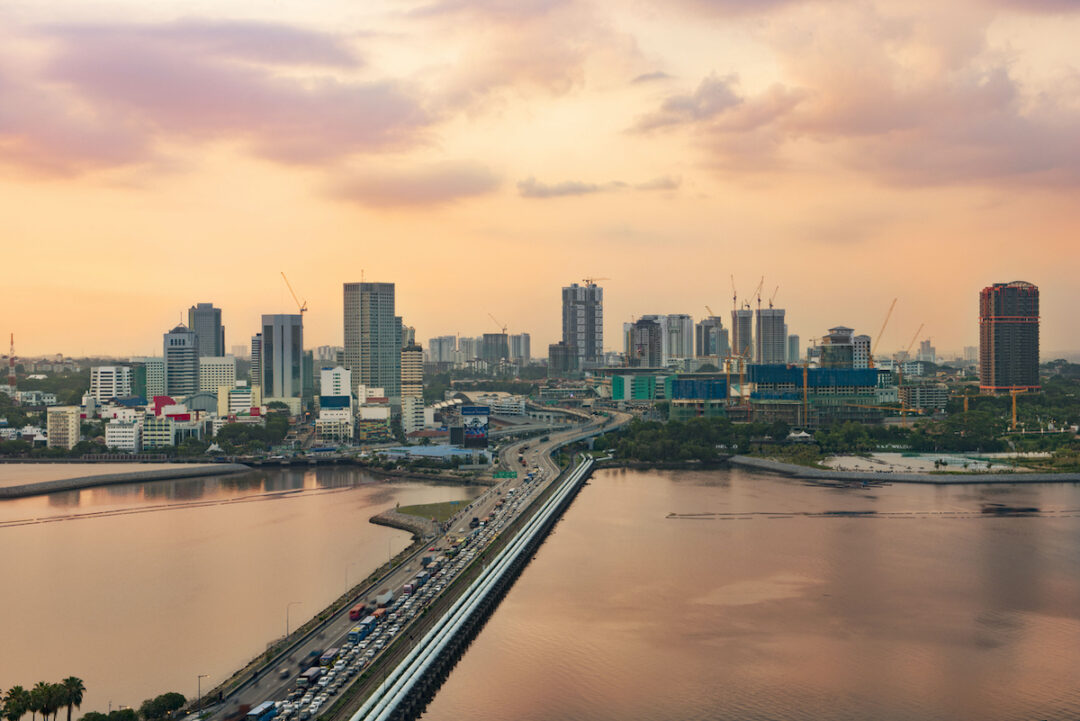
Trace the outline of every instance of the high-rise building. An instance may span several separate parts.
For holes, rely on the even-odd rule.
[[[861,334],[852,337],[852,367],[856,369],[865,369],[870,367],[871,340],[869,335]]]
[[[230,354],[234,357],[241,360],[249,360],[250,350],[247,346],[240,344],[242,345],[232,345]]]
[[[685,359],[694,357],[695,347],[694,324],[691,316],[687,314],[668,314],[665,319],[666,344],[665,363],[670,359]]]
[[[235,356],[221,356],[219,357],[201,357],[199,368],[199,391],[204,392],[209,392],[217,395],[219,387],[235,387],[237,366]]]
[[[531,358],[531,341],[530,334],[525,333],[511,335],[509,338],[510,346],[510,359],[515,362],[525,364],[529,362]]]
[[[221,309],[214,307],[212,303],[198,303],[188,309],[188,328],[199,337],[199,356],[223,357],[226,353]]]
[[[458,348],[464,361],[474,360],[480,358],[481,344],[481,339],[470,337],[463,337],[458,339]]]
[[[575,349],[579,369],[602,363],[603,351],[603,289],[594,283],[588,283],[583,286],[574,283],[562,289],[562,342]]]
[[[251,337],[250,346],[250,384],[254,387],[261,387],[262,383],[262,333],[257,333]]]
[[[493,369],[501,360],[505,360],[509,358],[509,345],[507,333],[486,333],[482,335],[481,348],[481,359]]]
[[[979,352],[980,388],[985,392],[999,392],[1024,389],[1035,390],[1040,388],[1038,371],[1039,357],[1039,288],[1021,280],[1007,283],[998,283],[983,289],[980,294],[980,348]]]
[[[722,358],[730,353],[730,349],[727,329],[723,327],[722,319],[717,316],[711,316],[697,323],[695,330],[695,356],[700,357],[717,357]]]
[[[548,372],[549,376],[559,376],[568,374],[578,370],[578,360],[577,349],[562,341],[548,345]]]
[[[304,373],[303,329],[302,314],[267,314],[262,316],[262,328],[260,350],[261,380],[261,392],[264,400],[302,397]]]
[[[752,335],[753,311],[747,308],[732,311],[731,354],[746,359],[752,358],[754,351]]]
[[[402,414],[401,421],[403,430],[406,434],[415,432],[421,430],[425,427],[425,409],[422,397],[405,396],[403,387],[402,406]]]
[[[920,342],[920,346],[916,358],[917,361],[929,363],[936,363],[937,359],[937,353],[936,349],[932,344],[932,339],[926,339]]]
[[[132,396],[132,375],[130,366],[99,366],[90,368],[90,386],[89,393],[100,404],[115,398],[124,398]]]
[[[963,351],[963,358],[966,363],[976,363],[978,360],[978,346],[964,346]]]
[[[411,344],[404,347],[401,351],[401,389],[400,394],[402,398],[423,398],[423,351],[421,345]]]
[[[829,333],[822,338],[822,344],[820,348],[820,365],[824,368],[853,368],[854,356],[854,348],[853,329],[841,326],[829,329]]]
[[[630,333],[630,340],[631,354],[628,359],[628,365],[638,367],[660,367],[662,363],[662,351],[663,331],[659,322],[648,318],[642,318],[633,324]]]
[[[163,357],[136,357],[131,359],[134,364],[133,373],[132,390],[134,395],[145,398],[149,401],[155,397],[165,395],[165,362]]]
[[[798,363],[801,361],[800,336],[796,334],[789,334],[787,340],[787,347],[788,363]]]
[[[77,406],[51,406],[46,409],[47,425],[47,447],[52,448],[59,448],[70,450],[80,441],[81,417],[80,419],[81,409]]]
[[[774,365],[785,364],[787,355],[786,338],[785,309],[776,308],[758,308],[756,312],[756,348],[755,359],[757,363]]]
[[[163,335],[165,375],[165,394],[172,396],[184,396],[196,393],[199,389],[199,353],[198,336],[183,325],[179,325]]]
[[[402,324],[401,328],[402,348],[416,343],[416,332],[415,327]]]
[[[314,360],[320,364],[338,364],[343,361],[344,348],[339,346],[324,345],[314,348]]]
[[[428,351],[430,360],[434,363],[453,363],[453,354],[457,349],[457,337],[450,334],[429,339],[428,344]]]
[[[390,398],[400,397],[401,328],[400,318],[395,315],[395,285],[391,283],[361,283],[344,283],[344,330],[345,366],[352,371],[353,392],[361,385],[382,387]]]

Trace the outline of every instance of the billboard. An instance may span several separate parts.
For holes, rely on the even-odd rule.
[[[490,407],[484,406],[461,406],[461,412],[463,423],[463,446],[467,448],[486,448],[488,437],[488,417],[490,413]]]

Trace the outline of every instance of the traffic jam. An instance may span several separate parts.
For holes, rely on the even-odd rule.
[[[379,657],[475,558],[536,494],[544,477],[538,466],[528,473],[520,487],[510,489],[495,503],[490,515],[484,518],[473,517],[465,527],[447,533],[448,546],[443,555],[422,555],[416,575],[399,589],[382,591],[371,602],[355,604],[349,611],[350,621],[356,622],[337,645],[320,651],[312,651],[296,665],[284,666],[277,671],[281,680],[296,675],[295,682],[285,699],[266,701],[243,714],[248,721],[308,721],[330,707],[332,699],[352,682],[355,677],[376,662]]]

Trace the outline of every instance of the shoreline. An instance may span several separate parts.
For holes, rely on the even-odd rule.
[[[5,500],[119,484],[183,479],[235,474],[254,470],[248,466],[242,464],[231,463],[207,465],[190,468],[174,468],[112,473],[22,484],[0,488],[0,500]]]
[[[727,462],[733,466],[753,469],[811,481],[848,481],[882,483],[906,483],[936,485],[1007,484],[1034,483],[1080,483],[1080,473],[1018,473],[1012,472],[990,473],[942,474],[854,471],[824,470],[771,459],[735,455]]]

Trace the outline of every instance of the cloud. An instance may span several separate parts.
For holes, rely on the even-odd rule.
[[[1049,87],[1028,88],[1013,75],[1010,59],[990,49],[985,38],[990,16],[976,17],[951,7],[912,16],[863,8],[835,9],[826,15],[808,12],[773,22],[769,40],[784,70],[784,81],[753,94],[741,94],[737,76],[707,75],[695,91],[671,94],[653,111],[637,118],[632,128],[637,131],[686,130],[697,147],[705,149],[705,163],[724,170],[765,171],[786,167],[853,170],[892,185],[1006,184],[1018,181],[1052,185],[1080,185],[1080,83],[1063,81]]]
[[[667,126],[698,122],[708,120],[741,103],[742,99],[734,89],[737,79],[733,74],[722,78],[711,75],[704,79],[693,93],[672,95],[665,99],[658,110],[640,118],[634,127],[640,131],[648,131]]]
[[[197,20],[187,20],[160,24],[56,25],[39,28],[33,39],[46,42],[47,51],[39,62],[10,54],[0,58],[0,78],[4,101],[0,109],[0,156],[10,163],[61,174],[158,162],[169,145],[219,141],[238,142],[254,154],[273,161],[294,164],[321,164],[357,154],[406,149],[426,141],[431,127],[441,118],[426,107],[415,88],[395,79],[354,80],[363,65],[346,38],[267,23]]]
[[[652,191],[675,190],[681,186],[681,179],[668,176],[662,176],[641,183],[633,184],[622,181],[611,181],[602,184],[590,183],[574,180],[564,181],[551,184],[540,182],[531,176],[517,183],[519,194],[522,198],[543,199],[585,195],[631,189],[642,191]]]
[[[338,179],[332,183],[329,192],[332,197],[371,207],[390,207],[438,205],[487,194],[496,191],[502,180],[488,168],[474,163],[454,162],[406,169],[397,169],[375,172],[355,173]]]
[[[672,76],[665,72],[659,71],[655,71],[638,75],[631,80],[631,84],[640,84],[672,79]]]

